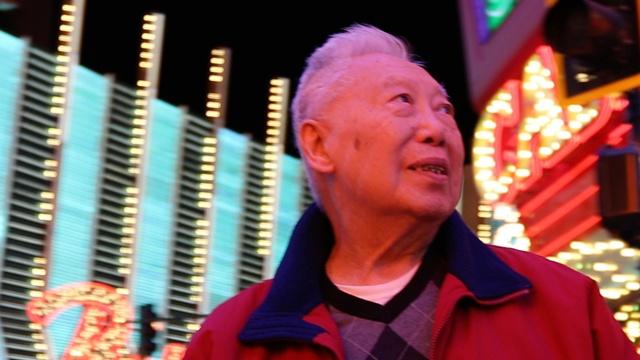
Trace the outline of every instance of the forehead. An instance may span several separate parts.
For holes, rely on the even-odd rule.
[[[409,61],[395,57],[383,54],[369,54],[352,59],[349,69],[354,78],[353,85],[366,87],[370,89],[373,87],[379,90],[401,86],[407,86],[419,89],[425,90],[430,93],[439,93],[443,96],[448,98],[446,91],[427,71],[418,65]]]

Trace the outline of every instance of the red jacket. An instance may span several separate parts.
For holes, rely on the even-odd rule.
[[[640,359],[634,348],[612,316],[594,281],[583,275],[564,266],[526,252],[484,245],[465,225],[456,212],[442,226],[438,235],[446,238],[447,273],[440,289],[432,335],[431,360],[452,359],[564,359],[609,359],[613,360]],[[344,359],[339,331],[322,300],[318,280],[332,244],[331,228],[327,218],[314,206],[306,212],[294,230],[288,250],[274,278],[247,289],[215,309],[192,339],[184,359],[189,360],[264,359]]]

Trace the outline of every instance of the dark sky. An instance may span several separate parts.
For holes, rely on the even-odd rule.
[[[86,8],[81,57],[82,64],[98,72],[115,74],[116,81],[130,85],[135,83],[136,68],[142,17],[146,12],[156,11],[166,14],[164,46],[160,79],[160,98],[176,105],[186,105],[192,114],[203,115],[206,94],[209,51],[214,46],[227,46],[233,50],[227,126],[235,131],[252,134],[257,141],[262,140],[266,113],[266,96],[269,78],[283,76],[292,79],[292,92],[303,69],[305,58],[331,34],[356,22],[373,24],[384,30],[407,39],[433,76],[445,85],[457,109],[457,118],[468,150],[476,116],[471,110],[468,99],[458,17],[455,0],[429,1],[419,5],[389,2],[376,6],[370,3],[358,9],[350,10],[323,2],[303,2],[299,5],[274,5],[270,7],[246,3],[221,6],[219,1],[107,0],[86,0]],[[59,4],[59,0],[37,0],[37,7],[43,9],[41,1]],[[286,152],[296,154],[290,141]],[[50,36],[55,37],[55,26]]]

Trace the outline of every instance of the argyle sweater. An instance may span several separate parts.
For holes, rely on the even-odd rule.
[[[322,280],[322,291],[332,316],[341,331],[346,360],[384,360],[388,359],[409,360],[426,360],[430,351],[430,342],[438,291],[443,276],[445,265],[443,260],[442,247],[439,242],[434,242],[425,256],[416,273],[405,287],[384,305],[379,304],[362,299],[341,291],[325,275]]]

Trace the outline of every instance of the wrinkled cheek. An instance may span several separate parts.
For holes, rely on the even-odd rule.
[[[456,182],[458,183],[453,184],[453,186],[451,190],[452,192],[452,196],[453,196],[456,203],[459,201],[462,195],[462,181],[460,180]]]

